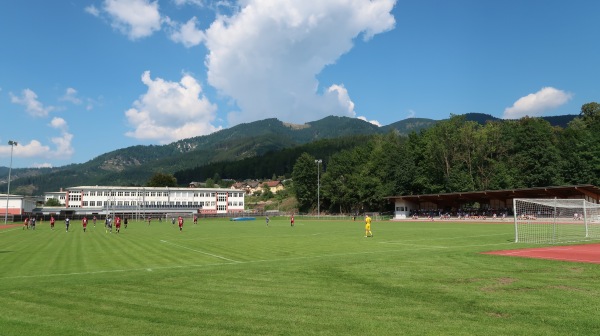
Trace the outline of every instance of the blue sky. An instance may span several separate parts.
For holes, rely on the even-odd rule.
[[[336,115],[360,118],[382,126],[411,117],[443,119],[453,114],[479,112],[510,119],[528,116],[578,114],[582,104],[600,100],[600,67],[598,63],[600,30],[593,15],[600,12],[600,1],[526,0],[487,1],[475,0],[434,1],[428,0],[117,0],[22,0],[0,2],[0,166],[9,166],[10,154],[9,140],[18,141],[13,153],[13,167],[43,167],[85,162],[103,153],[135,145],[163,144],[190,137],[204,135],[242,123],[274,117],[286,122],[302,123]]]

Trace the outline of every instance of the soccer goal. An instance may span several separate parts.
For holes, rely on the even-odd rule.
[[[515,242],[530,243],[554,243],[580,241],[600,239],[600,204],[591,203],[582,199],[514,199],[513,204],[515,228]]]

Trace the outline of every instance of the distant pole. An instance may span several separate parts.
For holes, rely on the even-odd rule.
[[[318,204],[317,208],[318,214],[318,218],[320,218],[320,165],[322,162],[321,158],[314,161],[317,165],[317,171],[318,175],[317,182],[317,198]]]
[[[9,200],[10,188],[11,176],[12,164],[13,150],[14,146],[16,146],[19,144],[15,141],[9,140],[8,143],[11,147],[10,161],[8,179],[7,193],[6,202],[5,223],[6,225],[7,223],[8,218]]]

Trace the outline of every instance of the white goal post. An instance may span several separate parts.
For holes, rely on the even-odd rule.
[[[514,199],[513,204],[515,228],[515,242],[528,243],[553,243],[582,241],[600,239],[600,204],[592,203],[582,199],[558,199]]]

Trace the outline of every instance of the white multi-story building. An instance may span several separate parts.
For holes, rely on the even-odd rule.
[[[142,187],[100,186],[79,186],[65,189],[64,194],[63,210],[76,214],[105,214],[117,212],[157,214],[182,213],[195,213],[208,215],[240,213],[244,211],[244,192],[233,189],[205,188]],[[63,192],[54,192],[45,194],[46,201],[50,198],[61,198]]]

